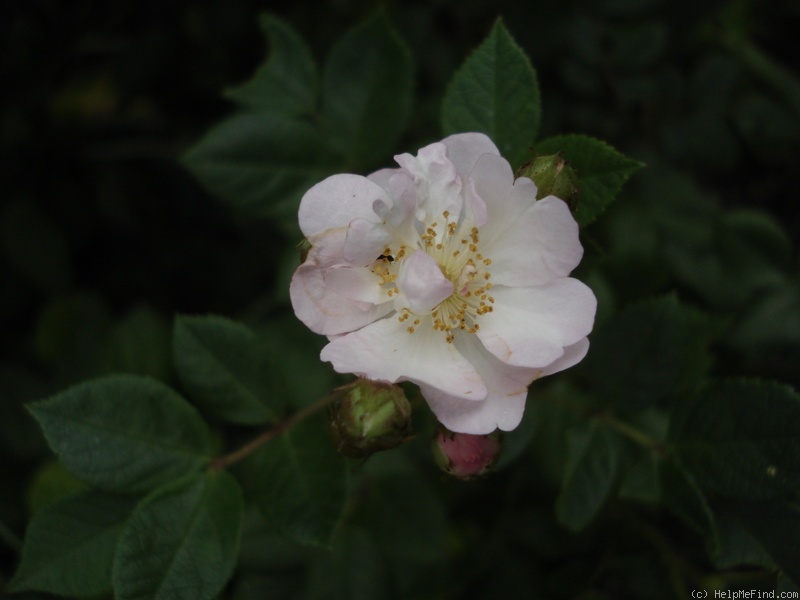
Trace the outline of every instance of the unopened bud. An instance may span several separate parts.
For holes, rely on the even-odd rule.
[[[482,475],[489,471],[499,458],[501,447],[500,433],[496,431],[490,434],[478,435],[452,432],[442,427],[437,433],[433,445],[434,460],[441,469],[454,476],[463,479],[468,479]]]
[[[564,200],[573,212],[577,207],[579,196],[578,178],[575,170],[569,166],[569,162],[558,154],[539,156],[520,167],[517,173],[517,177],[521,176],[530,178],[537,186],[537,200],[552,195]]]
[[[334,445],[340,454],[354,458],[364,458],[376,452],[396,447],[408,439],[411,427],[411,407],[402,389],[397,385],[364,379],[359,379],[339,398],[332,403],[329,413],[329,428]]]

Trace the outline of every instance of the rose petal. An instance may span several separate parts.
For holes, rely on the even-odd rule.
[[[321,359],[332,363],[336,371],[342,373],[352,373],[380,381],[396,382],[405,380],[446,390],[455,397],[479,400],[486,396],[486,387],[475,369],[458,351],[452,343],[447,343],[441,331],[434,331],[429,316],[416,326],[414,333],[409,333],[407,329],[413,321],[400,322],[395,315],[369,325],[359,330],[333,340],[322,350]]]
[[[480,157],[471,176],[476,191],[486,204],[488,215],[487,222],[481,229],[481,252],[492,260],[491,272],[493,283],[518,287],[539,285],[567,275],[580,263],[583,253],[578,234],[578,226],[565,203],[552,195],[536,202],[536,185],[527,178],[518,178],[512,187],[513,175],[507,161],[490,155]]]
[[[296,316],[314,332],[326,335],[334,335],[356,330],[384,316],[393,310],[393,304],[389,302],[378,305],[349,298],[337,294],[325,284],[324,275],[331,265],[318,265],[312,248],[308,260],[295,271],[290,284],[290,297]]]
[[[382,279],[368,268],[342,266],[328,269],[323,276],[324,282],[328,290],[345,298],[371,304],[379,304],[389,299],[387,294],[381,287]]]
[[[380,199],[391,205],[390,197],[382,187],[364,177],[348,174],[340,174],[329,177],[311,188],[302,198],[299,209],[299,223],[302,231],[312,244],[316,243],[314,237],[329,230],[348,227],[353,220],[359,218],[378,221],[373,209],[374,201]]]
[[[451,431],[472,434],[488,434],[498,428],[509,431],[517,427],[523,416],[528,387],[536,375],[536,370],[513,367],[499,361],[473,340],[472,336],[462,336],[462,343],[457,343],[457,347],[477,370],[486,384],[487,390],[486,398],[477,402],[460,399],[445,391],[426,385],[420,387],[421,392],[439,421]]]
[[[435,259],[422,250],[416,250],[413,254],[404,260],[400,268],[398,280],[398,285],[405,297],[412,312],[419,315],[428,313],[436,306],[452,294],[454,289],[453,283],[446,278]]]
[[[462,181],[455,168],[447,156],[447,147],[441,143],[434,143],[419,150],[417,157],[407,154],[396,155],[395,159],[412,179],[416,187],[418,202],[417,219],[423,222],[429,222],[433,219],[441,218],[442,214],[446,211],[452,220],[457,220],[461,213],[463,202],[461,195]]]
[[[449,159],[454,166],[458,174],[464,179],[471,173],[477,160],[482,154],[490,154],[498,156],[500,154],[494,143],[485,134],[472,132],[468,133],[461,133],[452,135],[441,141],[446,146]]]
[[[392,232],[384,226],[369,220],[361,218],[355,218],[349,225],[342,253],[345,260],[349,263],[356,266],[366,266],[372,264],[381,255],[383,250],[392,240]]]
[[[543,369],[538,375],[540,377],[551,375],[571,367],[578,363],[584,358],[588,351],[590,345],[588,338],[583,338],[576,343],[564,348],[564,355]]]
[[[522,288],[496,287],[491,292],[494,299],[493,311],[480,316],[477,321],[480,326],[477,335],[488,350],[503,362],[516,366],[543,369],[564,355],[564,348],[577,342],[591,331],[596,309],[596,300],[591,290],[580,281],[570,278],[562,278],[542,286]]]

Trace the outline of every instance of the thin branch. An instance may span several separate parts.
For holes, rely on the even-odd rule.
[[[233,452],[214,459],[211,463],[211,470],[222,470],[242,460],[257,450],[263,445],[324,408],[340,394],[341,387],[332,394],[322,398],[302,409],[284,421],[267,430]]]

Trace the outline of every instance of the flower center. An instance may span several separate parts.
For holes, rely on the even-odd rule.
[[[439,221],[428,224],[419,236],[418,246],[436,261],[443,274],[453,285],[453,292],[426,315],[415,314],[408,308],[401,309],[397,317],[401,323],[408,322],[407,331],[413,334],[424,321],[429,322],[434,330],[444,332],[447,343],[452,343],[458,330],[474,334],[479,330],[478,316],[493,311],[494,298],[490,295],[491,275],[488,269],[492,261],[479,252],[480,237],[478,228],[462,222],[460,227],[445,210],[442,214],[441,226]],[[396,253],[389,247],[385,248],[372,270],[382,278],[382,284],[391,286],[386,290],[390,298],[398,293],[395,282],[397,278],[398,265],[411,251],[407,245],[401,245]]]

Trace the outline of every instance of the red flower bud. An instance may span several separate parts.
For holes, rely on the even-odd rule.
[[[496,431],[486,435],[477,435],[452,432],[442,427],[436,435],[433,446],[434,460],[441,469],[457,478],[468,479],[485,474],[495,463],[499,456],[501,448],[500,433]]]

